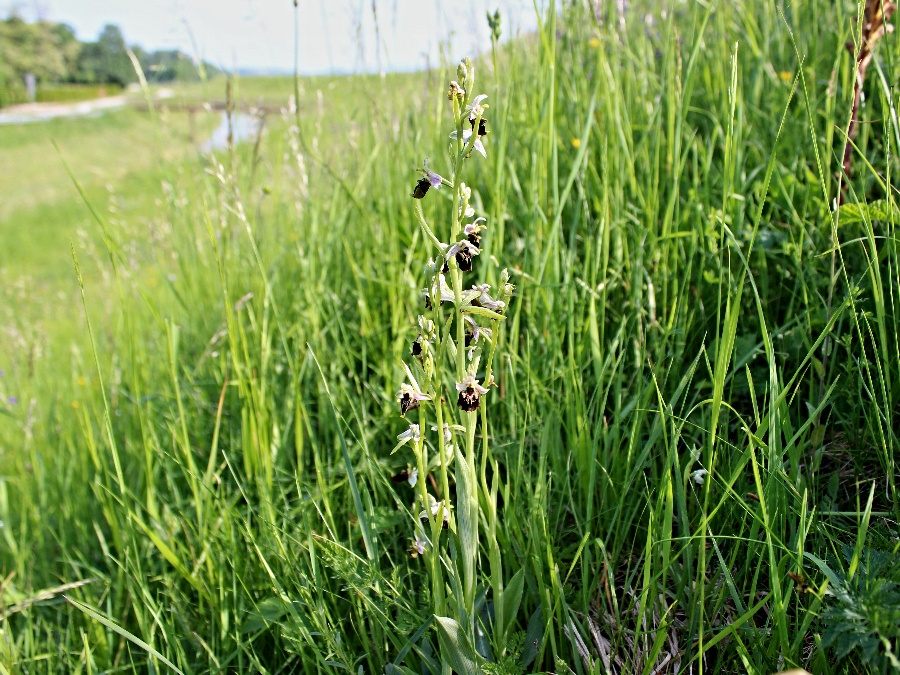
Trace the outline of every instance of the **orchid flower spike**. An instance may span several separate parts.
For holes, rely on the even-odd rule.
[[[427,541],[417,533],[409,549],[410,556],[414,559],[425,554],[427,547]]]
[[[485,148],[479,137],[476,137],[472,144],[472,148],[485,158],[487,157]],[[463,143],[467,146],[473,134],[473,130],[464,128],[462,136]],[[456,131],[453,131],[450,135],[450,140],[457,140],[458,136]]]
[[[476,378],[470,373],[465,376],[462,381],[456,384],[456,388],[459,394],[457,403],[461,410],[468,412],[474,412],[479,406],[480,397],[488,392],[488,389],[480,385]]]
[[[455,301],[455,294],[448,284],[444,275],[445,274],[439,274],[436,281],[433,285],[430,294],[426,289],[426,306],[430,305],[430,299],[432,295],[437,296],[439,293],[441,303],[447,302],[451,303]]]
[[[430,351],[432,343],[436,338],[435,326],[432,320],[427,318],[423,315],[419,315],[418,320],[419,334],[413,342],[411,346],[411,355],[417,358],[422,356],[426,351]]]
[[[471,188],[461,181],[460,186],[460,198],[459,213],[460,217],[470,218],[474,216],[475,210],[470,204],[472,192]]]
[[[430,188],[439,189],[444,181],[443,177],[435,172],[428,169],[427,166],[423,169],[424,176],[418,180],[413,189],[411,196],[416,199],[420,199],[424,198]]]
[[[454,97],[461,101],[465,96],[465,90],[456,80],[452,80],[449,85],[448,96],[448,100],[452,101]]]
[[[481,284],[472,286],[472,290],[478,292],[477,301],[478,305],[488,310],[500,313],[505,309],[505,303],[500,300],[496,300],[490,296],[490,286],[487,284]]]
[[[465,238],[451,246],[446,253],[446,259],[455,258],[460,270],[464,272],[472,271],[474,256],[477,256],[480,252],[478,248]]]
[[[508,269],[504,268],[500,275],[500,294],[503,301],[508,303],[512,296],[515,290],[515,286],[509,282],[510,276]]]
[[[471,103],[466,106],[465,110],[468,115],[469,122],[474,122],[478,117],[482,115],[488,106],[483,103],[487,96],[486,94],[479,94],[473,99]]]
[[[398,392],[397,399],[400,407],[401,415],[405,415],[408,412],[419,407],[420,402],[431,400],[431,396],[423,393],[410,384],[404,383]]]
[[[444,524],[449,524],[451,516],[451,504],[446,500],[437,501],[431,494],[428,494],[428,499],[429,503],[428,510],[424,510],[419,513],[419,520],[428,520],[430,511],[431,517],[436,517],[441,510],[443,510],[443,514],[442,516]]]
[[[444,423],[443,428],[443,434],[445,443],[449,444],[452,440],[452,435],[454,431],[464,430],[464,427],[451,427],[451,425],[447,423]],[[438,429],[436,425],[431,425],[431,430],[436,432]]]
[[[478,123],[477,134],[479,138],[487,135],[487,120],[484,116],[484,112],[488,105],[482,105],[483,100],[487,98],[483,93],[474,99],[466,108],[469,123],[473,131],[475,131],[475,124]]]
[[[471,316],[467,314],[463,316],[467,324],[466,328],[465,347],[473,347],[480,339],[491,340],[492,332],[490,328],[480,326],[476,320]]]
[[[432,284],[431,289],[423,289],[423,293],[425,301],[425,308],[429,310],[432,308],[432,297],[440,295],[440,303],[453,303],[455,300],[455,295],[453,291],[447,283],[445,276],[442,273],[437,275],[436,279]],[[444,267],[447,267],[445,262]]]
[[[398,435],[397,439],[400,443],[405,444],[410,442],[417,443],[419,442],[421,436],[420,432],[420,428],[418,424],[410,424],[408,428]]]
[[[480,246],[480,233],[488,226],[480,224],[487,221],[484,217],[480,217],[470,223],[466,224],[463,231],[468,241],[476,247]]]

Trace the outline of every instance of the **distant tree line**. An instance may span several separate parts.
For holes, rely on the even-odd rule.
[[[126,42],[119,27],[111,24],[105,25],[94,42],[80,42],[69,25],[44,21],[28,22],[14,15],[0,21],[0,104],[24,99],[26,78],[33,77],[38,84],[61,83],[104,85],[123,87],[137,79],[134,67],[127,53]],[[197,62],[178,50],[147,51],[136,45],[131,47],[145,73],[147,80],[153,82],[165,82],[198,79],[204,71],[211,76],[216,70],[211,64]]]

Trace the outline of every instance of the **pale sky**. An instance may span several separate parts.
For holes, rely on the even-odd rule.
[[[441,44],[450,41],[446,56],[454,61],[463,56],[487,50],[490,44],[485,11],[501,9],[503,40],[534,29],[536,22],[533,0],[299,0],[300,71],[306,73],[407,70],[440,63]],[[147,49],[176,48],[225,68],[292,70],[294,55],[294,15],[292,0],[0,0],[0,16],[14,10],[27,19],[41,18],[70,24],[82,40],[94,39],[105,23],[119,24],[129,44],[138,44]],[[376,50],[375,6],[380,34],[380,50]]]

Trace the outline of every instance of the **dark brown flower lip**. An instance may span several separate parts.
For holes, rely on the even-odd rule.
[[[399,403],[401,415],[404,415],[410,411],[415,409],[419,407],[419,401],[414,398],[408,394],[405,394],[400,398]]]
[[[487,135],[487,119],[483,116],[478,123],[478,128],[477,135],[482,137]],[[470,116],[469,121],[471,126],[474,132],[476,118]]]
[[[457,404],[459,408],[466,412],[473,412],[478,408],[480,400],[479,394],[472,387],[468,387],[459,393]]]
[[[405,416],[406,413],[419,407],[421,401],[427,401],[431,400],[431,396],[424,394],[418,389],[418,385],[413,386],[409,384],[404,383],[401,387],[397,395],[397,399],[401,414]]]
[[[472,271],[474,257],[480,253],[479,249],[467,239],[463,239],[449,248],[446,255],[446,259],[455,258],[459,269],[464,272]]]
[[[391,477],[391,482],[395,484],[401,484],[408,481],[409,477],[409,472],[404,469],[399,472]]]
[[[473,270],[473,263],[474,255],[466,250],[460,250],[455,257],[458,266],[461,271],[466,272]]]
[[[421,199],[425,197],[429,189],[432,185],[427,177],[421,177],[416,183],[411,194],[412,197],[416,199]]]

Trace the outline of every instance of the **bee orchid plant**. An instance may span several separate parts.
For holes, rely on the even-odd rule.
[[[478,268],[489,263],[481,254],[482,235],[488,226],[485,216],[478,216],[472,200],[473,188],[462,180],[471,173],[471,162],[487,157],[488,106],[486,94],[470,95],[475,87],[475,68],[468,58],[458,65],[456,80],[450,81],[447,94],[455,128],[449,133],[447,178],[429,168],[426,162],[411,193],[416,219],[432,250],[425,268],[427,277],[423,303],[408,363],[404,363],[406,378],[397,395],[400,414],[407,418],[408,428],[398,436],[398,445],[410,448],[414,457],[416,502],[410,512],[418,514],[413,523],[411,556],[424,560],[431,579],[431,600],[438,623],[452,621],[470,646],[485,622],[476,617],[476,593],[482,548],[487,548],[493,591],[501,594],[503,586],[496,535],[496,484],[489,490],[485,470],[490,455],[487,404],[494,386],[493,366],[499,332],[514,289],[504,268],[497,289],[477,281]],[[442,187],[449,191],[449,208],[437,207],[442,216],[430,224],[421,203]]]

